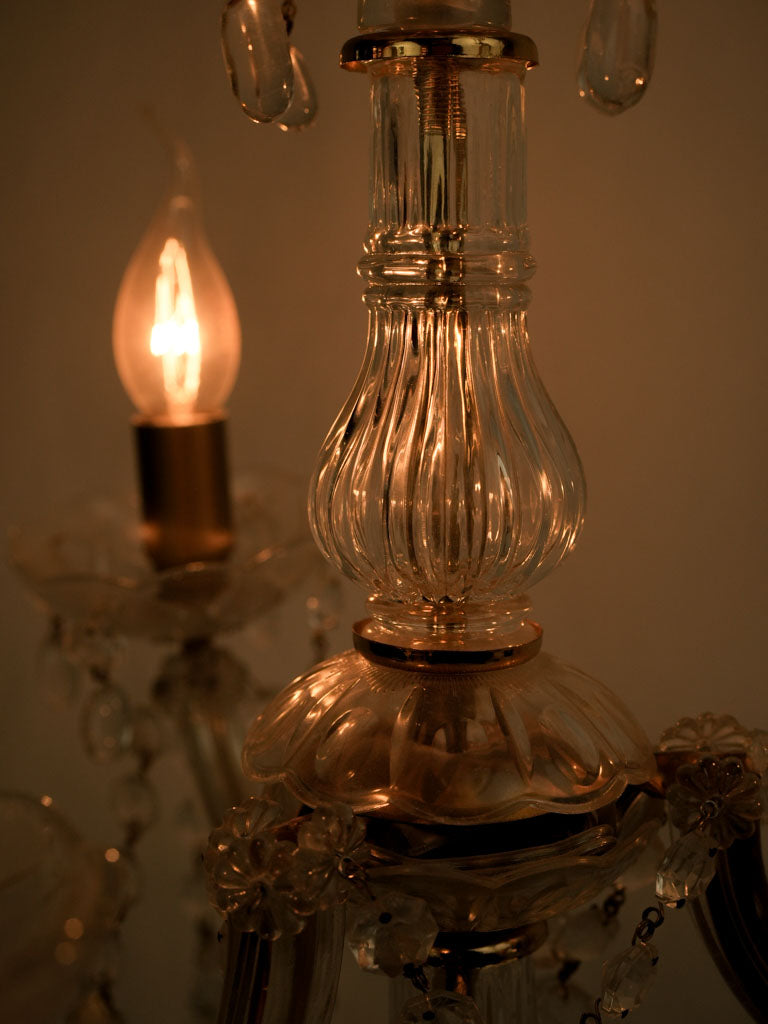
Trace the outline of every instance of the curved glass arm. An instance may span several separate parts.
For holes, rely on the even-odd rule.
[[[296,936],[286,936],[274,942],[261,938],[256,932],[247,933],[229,929],[226,971],[218,1020],[218,1024],[285,1024],[329,1024],[335,1002],[343,949],[344,925],[344,908],[337,907],[308,918],[306,928]]]
[[[743,1006],[759,1024],[768,1023],[768,881],[762,852],[759,828],[752,837],[736,841],[726,850],[718,853],[716,874],[703,898],[692,902],[695,920],[710,953],[721,974]]]

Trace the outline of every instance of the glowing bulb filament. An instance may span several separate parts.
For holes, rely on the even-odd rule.
[[[162,360],[164,388],[169,407],[179,412],[192,411],[200,390],[201,344],[186,248],[175,238],[168,238],[159,259],[159,268],[155,288],[155,322],[151,330],[150,349],[153,356]]]

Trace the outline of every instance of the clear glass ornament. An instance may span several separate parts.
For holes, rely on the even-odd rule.
[[[288,842],[279,844],[268,865],[273,876],[272,888],[283,895],[295,913],[306,916],[331,906],[335,902],[339,879],[334,860],[327,854],[299,848]]]
[[[509,669],[436,674],[376,666],[358,652],[346,652],[318,665],[281,692],[251,726],[242,756],[245,772],[260,782],[282,777],[299,789],[298,795],[312,806],[345,802],[360,814],[386,805],[390,814],[446,823],[508,820],[544,810],[559,811],[565,802],[585,808],[599,806],[630,781],[644,781],[652,767],[650,748],[639,727],[604,686],[544,653]],[[446,722],[457,722],[456,729],[446,728]]]
[[[132,748],[142,764],[148,764],[155,760],[165,749],[167,742],[167,728],[162,716],[147,705],[137,707],[133,711],[131,723],[132,727]]]
[[[318,106],[316,92],[304,57],[295,45],[290,45],[290,52],[293,71],[293,93],[289,106],[276,122],[283,131],[297,131],[307,127],[313,122],[317,114]]]
[[[642,1002],[655,977],[658,954],[653,944],[637,942],[605,964],[602,976],[603,991],[600,1012],[610,1016],[622,1016],[636,1009]]]
[[[669,848],[658,868],[656,880],[656,897],[667,905],[675,905],[684,900],[696,898],[703,895],[716,870],[715,854],[717,852],[712,840],[706,833],[696,829],[679,837]]]
[[[128,912],[139,898],[141,890],[141,881],[138,867],[134,859],[127,854],[111,847],[105,854],[103,863],[104,885],[105,896],[102,908],[105,926],[114,928],[120,925]]]
[[[398,976],[406,964],[420,965],[426,961],[438,932],[438,927],[427,903],[417,897],[404,895],[394,890],[378,891],[375,899],[350,905],[347,911],[347,941],[360,968],[371,971],[380,970],[392,978]]]
[[[77,1006],[66,1018],[65,1024],[124,1024],[125,1019],[115,1006],[112,1000],[110,992],[103,987],[97,986],[87,990],[82,996]]]
[[[83,707],[81,718],[81,735],[86,752],[91,759],[100,764],[109,763],[129,749],[132,737],[131,712],[128,700],[123,690],[111,684],[94,687]]]
[[[583,523],[585,488],[579,457],[534,368],[527,328],[528,286],[535,264],[528,250],[524,166],[523,87],[519,74],[427,69],[415,64],[413,74],[372,75],[373,153],[369,235],[359,269],[367,287],[365,300],[369,308],[368,346],[362,370],[320,453],[310,491],[310,521],[320,549],[337,568],[369,591],[373,614],[392,622],[395,633],[420,616],[450,620],[451,633],[459,632],[461,615],[500,620],[511,598],[552,570],[572,549]]]
[[[198,642],[184,647],[180,653],[170,655],[163,664],[155,685],[154,694],[157,701],[165,712],[171,715],[186,715],[191,711],[199,714],[227,719],[232,717],[236,708],[248,692],[250,676],[247,666],[226,648],[216,646],[206,642]]]
[[[407,1002],[403,1008],[399,1018],[399,1024],[483,1024],[482,1018],[473,1000],[467,996],[452,992],[438,991],[427,995],[421,995]]]
[[[341,587],[337,577],[323,570],[322,574],[313,587],[313,593],[307,598],[306,605],[308,626],[312,632],[321,631],[330,631],[338,626],[342,603]]]
[[[619,922],[616,916],[606,918],[598,906],[592,905],[578,912],[568,916],[563,927],[552,936],[551,945],[556,956],[561,960],[589,961],[603,957],[608,947],[619,931]]]
[[[365,825],[354,816],[349,808],[339,803],[330,807],[319,807],[298,827],[297,840],[299,847],[314,852],[330,854],[339,859],[352,854],[362,841],[365,834]]]
[[[683,764],[677,770],[675,783],[668,788],[667,797],[672,824],[682,832],[687,832],[703,820],[703,828],[711,840],[711,845],[725,850],[735,839],[749,837],[754,831],[761,814],[760,794],[761,780],[758,774],[747,769],[742,758],[737,756],[716,757],[708,756],[693,764]]]
[[[65,655],[60,644],[51,637],[47,637],[42,641],[37,658],[36,673],[46,697],[55,706],[62,708],[71,708],[76,701],[82,688],[83,674],[81,667]]]
[[[655,56],[657,18],[655,0],[592,0],[585,32],[578,82],[579,95],[603,113],[616,115],[634,106],[642,98],[652,75]]]
[[[65,1013],[96,966],[98,949],[105,935],[99,908],[103,897],[101,867],[94,851],[86,846],[46,796],[43,801],[21,794],[0,792],[0,920],[2,927],[0,966],[0,1020],[28,1024],[50,1024],[53,1009]]]
[[[274,121],[287,111],[293,92],[293,69],[285,21],[282,14],[280,0],[229,0],[224,8],[221,25],[223,52],[232,90],[242,109],[254,122],[261,123]]]
[[[145,831],[156,819],[158,810],[156,792],[150,782],[142,775],[133,775],[117,781],[112,788],[111,800],[114,811],[121,824],[132,831],[138,833]]]

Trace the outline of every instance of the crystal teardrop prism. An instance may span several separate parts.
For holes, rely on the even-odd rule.
[[[650,80],[654,65],[657,19],[655,0],[592,0],[585,33],[578,82],[579,95],[599,110],[610,115],[622,113],[637,103],[642,97]]]
[[[290,51],[293,73],[293,96],[287,110],[280,117],[278,121],[279,127],[284,131],[299,131],[309,126],[315,119],[318,107],[316,93],[304,58],[298,48],[292,45]]]
[[[287,111],[293,92],[293,70],[286,29],[279,0],[229,0],[224,9],[221,22],[221,33],[224,58],[233,93],[247,116],[257,123],[271,122]]]

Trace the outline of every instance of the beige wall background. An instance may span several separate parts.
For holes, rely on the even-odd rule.
[[[765,0],[662,0],[655,78],[642,104],[618,120],[601,117],[577,99],[574,81],[585,4],[574,0],[518,0],[515,25],[538,41],[542,67],[529,77],[530,210],[537,273],[530,325],[539,369],[582,454],[590,487],[588,525],[572,559],[533,593],[549,649],[612,685],[653,735],[683,713],[729,710],[749,726],[768,725],[765,672],[766,604],[765,333],[768,146]],[[297,137],[247,123],[229,94],[218,45],[219,3],[212,0],[43,0],[22,4],[0,5],[0,276],[2,524],[25,523],[80,493],[127,490],[133,478],[128,402],[113,369],[110,341],[112,307],[122,271],[166,184],[164,157],[141,112],[145,105],[192,146],[202,173],[209,238],[230,280],[240,309],[244,341],[242,370],[230,405],[233,458],[238,468],[270,460],[308,477],[320,441],[350,387],[361,359],[366,321],[354,272],[366,221],[367,103],[364,79],[336,70],[337,47],[355,28],[353,0],[300,0],[295,39],[310,62],[322,108],[314,129]],[[85,834],[109,841],[104,778],[80,753],[76,722],[45,705],[35,678],[35,653],[43,623],[10,570],[1,569],[3,648],[1,742],[2,786],[49,793]],[[168,814],[144,844],[146,901],[128,925],[121,998],[129,1023],[188,1020],[183,998],[192,949],[175,897],[181,872],[175,822]],[[740,1022],[747,1019],[705,959],[689,923],[680,916],[664,935],[661,977],[642,1021]],[[344,995],[345,1021],[384,1012],[370,996]],[[173,758],[161,771],[160,786],[175,793],[187,783]],[[285,679],[301,665],[286,638]],[[362,600],[349,595],[349,621]]]

